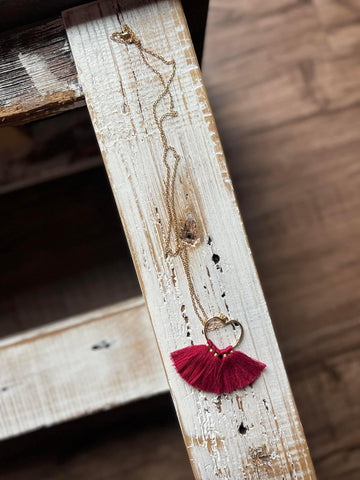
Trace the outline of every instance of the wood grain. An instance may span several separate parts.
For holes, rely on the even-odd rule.
[[[0,360],[2,367],[0,386],[0,439],[8,438],[15,435],[76,418],[163,392],[168,388],[151,328],[143,299],[139,297],[128,301],[52,324],[41,328],[4,339],[0,343]]]
[[[59,0],[49,2],[37,1],[30,3],[17,0],[12,2],[0,1],[0,29],[4,22],[8,29],[10,25],[26,24],[13,30],[7,30],[0,34],[0,126],[9,126],[20,125],[54,115],[83,105],[83,94],[77,79],[77,74],[60,14],[61,10],[87,1]],[[183,0],[184,11],[187,17],[197,55],[201,62],[208,6],[208,0],[198,0],[195,6],[191,0]],[[47,15],[58,18],[45,19]],[[37,20],[37,23],[26,25]]]
[[[356,31],[356,2],[315,1],[309,11],[309,3],[285,0],[261,1],[211,0],[203,71],[246,227],[306,435],[319,480],[357,480],[359,469],[359,350],[360,286],[359,255],[360,233],[358,213],[360,207],[358,166],[360,110],[356,99],[359,35]],[[2,279],[9,289],[2,289],[1,332],[11,333],[67,316],[120,299],[119,294],[131,295],[137,285],[126,258],[121,258],[119,249],[126,250],[101,169],[94,170],[5,196],[1,199],[2,217],[6,219],[7,233],[1,248],[3,261]],[[169,411],[161,404],[159,418],[154,413],[148,400],[134,413],[127,405],[120,409],[130,420],[129,431],[124,431],[124,421],[113,422],[114,411],[52,429],[13,440],[13,456],[2,466],[0,477],[6,480],[76,478],[141,479],[145,470],[147,479],[174,478],[174,472],[182,479],[189,478],[186,455],[176,424],[162,428],[159,420],[169,416]],[[305,45],[302,53],[308,82],[322,63],[328,73],[316,78],[317,92],[343,107],[329,111],[324,108],[308,117],[296,115],[296,102],[264,102],[263,92],[280,99],[282,82],[274,83],[273,78],[297,65],[298,45]],[[322,37],[326,42],[331,28],[341,34],[328,50],[324,64],[321,43],[311,48],[311,38]],[[247,51],[240,53],[244,63],[239,63],[240,45],[238,39],[240,23],[249,25],[246,41]],[[258,42],[275,14],[279,20],[271,42]],[[288,85],[299,91],[290,96],[295,99],[310,92],[303,81]],[[273,55],[276,45],[285,47],[290,44],[285,64]],[[275,119],[290,114],[277,109],[293,111],[291,123],[276,124]],[[244,115],[243,102],[251,89],[253,102]],[[286,22],[290,9],[294,9],[292,17],[293,33]],[[299,28],[306,12],[310,28]],[[9,442],[2,442],[0,452],[4,453]],[[37,240],[37,228],[42,230],[41,242]],[[267,73],[258,58],[266,60]],[[24,238],[30,241],[25,255]],[[145,460],[142,454],[145,448],[150,451]],[[263,113],[267,120],[258,128]],[[157,438],[149,450],[149,439]],[[14,261],[18,275],[11,270]],[[125,285],[131,277],[132,287]],[[64,218],[68,228],[62,229]],[[73,213],[64,216],[62,210]]]
[[[173,415],[170,398],[156,397],[151,400],[123,406],[117,409],[10,440],[1,443],[0,458],[2,466],[0,478],[18,480],[25,477],[39,480],[64,478],[74,476],[94,479],[101,475],[112,480],[124,476],[136,480],[145,477],[156,480],[160,474],[183,480],[190,478],[191,473],[179,429]],[[357,392],[348,388],[353,384],[360,365],[351,353],[334,356],[330,364],[321,361],[322,355],[318,361],[307,366],[300,366],[297,358],[288,353],[287,365],[292,373],[292,384],[300,407],[313,415],[306,431],[312,438],[317,438],[318,462],[325,478],[356,478],[358,459],[356,453],[356,429],[338,430],[337,423],[347,424],[354,421],[358,414]],[[300,336],[298,348],[305,352],[308,339],[303,340]],[[328,433],[332,435],[333,450],[328,454],[329,443]],[[290,353],[292,345],[282,344]],[[344,446],[347,445],[348,453],[344,458]],[[155,367],[163,369],[159,362]],[[100,350],[107,355],[109,350]],[[334,400],[339,408],[334,409]],[[23,461],[18,462],[19,453]],[[337,332],[332,332],[335,340]],[[324,411],[330,413],[324,417]],[[61,461],[61,470],[57,467]],[[117,367],[111,363],[110,368]],[[318,340],[314,336],[313,343]],[[337,393],[334,399],[334,389]]]
[[[335,2],[330,0],[262,2],[213,1],[210,11],[203,72],[225,150],[252,249],[311,451],[318,478],[329,480],[356,480],[360,467],[359,407],[360,323],[360,220],[359,130],[360,118],[358,79],[359,77],[359,1]]]
[[[165,1],[159,3],[139,2],[136,8],[126,9],[127,3],[120,2],[121,10],[112,2],[98,2],[67,11],[64,20],[80,80],[125,229],[145,299],[147,303],[195,476],[204,479],[237,477],[240,471],[255,478],[314,478],[314,473],[265,304],[253,264],[221,148],[182,11],[179,2]],[[190,299],[183,271],[177,261],[169,263],[164,260],[162,231],[165,214],[163,198],[163,177],[158,160],[161,156],[161,144],[158,140],[151,112],[152,101],[158,94],[150,72],[140,66],[135,54],[110,42],[109,35],[119,28],[119,19],[130,24],[146,44],[155,50],[173,55],[177,63],[177,75],[173,94],[179,115],[169,127],[168,134],[183,157],[176,206],[182,219],[188,211],[194,211],[203,241],[191,254],[191,267],[195,288],[210,316],[227,308],[229,316],[243,320],[247,334],[242,347],[246,352],[265,361],[269,366],[265,373],[253,386],[231,395],[216,396],[191,389],[175,372],[169,357],[172,350],[203,340],[200,326],[189,306]],[[239,418],[251,425],[245,443],[239,431]],[[215,266],[212,257],[215,251],[220,258],[220,264]],[[182,318],[181,309],[183,304],[188,318]]]
[[[62,22],[59,18],[12,32],[3,32],[0,37],[0,75],[1,79],[0,100],[0,124],[7,125],[25,123],[34,119],[46,117],[83,104],[83,95],[78,82],[69,47],[63,28]]]

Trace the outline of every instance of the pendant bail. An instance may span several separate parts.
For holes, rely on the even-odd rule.
[[[136,36],[129,26],[125,24],[123,27],[123,30],[119,32],[115,32],[111,35],[111,39],[116,42],[120,43],[140,45],[140,41]]]

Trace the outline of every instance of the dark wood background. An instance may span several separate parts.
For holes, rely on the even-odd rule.
[[[341,1],[323,0],[270,0],[220,0],[211,2],[204,62],[204,75],[251,245],[319,479],[358,479],[360,469],[359,440],[360,423],[359,419],[360,261],[360,2],[356,0]]]
[[[360,250],[360,0],[211,0],[203,64],[203,72],[251,245],[319,480],[356,480],[360,470],[359,439]],[[0,207],[8,228],[1,241],[3,278],[0,334],[5,335],[112,302],[139,292],[122,231],[104,171],[98,167],[85,172],[4,195]],[[95,479],[158,479],[185,480],[192,476],[170,399],[166,395],[12,440],[0,444],[0,480]],[[78,115],[84,132],[84,111],[66,113],[57,119]],[[95,140],[84,133],[88,150],[93,156]],[[25,128],[39,129],[52,119]],[[33,159],[40,154],[35,148]]]

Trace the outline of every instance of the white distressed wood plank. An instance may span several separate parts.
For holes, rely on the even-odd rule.
[[[195,476],[199,479],[229,478],[274,479],[314,479],[315,475],[273,330],[246,238],[217,132],[180,3],[172,0],[157,2],[139,0],[137,4],[121,1],[96,2],[64,12],[64,19],[72,51],[89,110],[147,304]],[[110,41],[111,33],[120,29],[123,23],[129,24],[146,46],[168,57],[175,57],[177,64],[177,71],[172,90],[179,115],[165,125],[170,141],[181,155],[176,204],[179,218],[185,219],[187,213],[194,212],[203,241],[191,253],[191,269],[196,290],[210,316],[223,312],[242,322],[245,328],[245,337],[240,348],[248,354],[265,362],[268,366],[261,378],[244,390],[219,396],[197,391],[185,383],[176,373],[169,356],[170,352],[190,344],[203,342],[202,329],[192,310],[188,289],[180,261],[165,262],[162,246],[166,216],[163,193],[165,172],[161,164],[161,144],[152,115],[151,106],[159,91],[159,86],[140,60],[134,48],[116,44]],[[245,435],[238,432],[241,424],[248,426]],[[220,257],[216,265],[212,259],[214,252]]]
[[[1,340],[0,345],[0,439],[2,439],[106,409],[112,408],[141,398],[145,398],[168,390],[166,380],[144,302],[143,298],[136,298],[106,308],[91,312]]]

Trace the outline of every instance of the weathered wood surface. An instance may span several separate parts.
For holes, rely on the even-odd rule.
[[[166,391],[168,387],[143,299],[139,297],[119,304],[7,338],[0,341],[0,439],[6,438],[43,427],[66,421]]]
[[[4,32],[0,36],[0,125],[22,124],[39,118],[43,118],[83,104],[83,95],[77,79],[76,71],[64,30],[61,17],[53,20],[24,28],[14,32]]]
[[[360,365],[360,220],[359,130],[360,120],[359,58],[360,28],[358,1],[338,2],[323,0],[304,2],[290,0],[260,1],[214,0],[210,9],[203,69],[205,80],[222,138],[249,239],[295,396],[318,477],[325,480],[357,480],[360,469],[359,369]]]
[[[113,2],[99,2],[70,10],[64,14],[64,20],[81,83],[129,242],[135,264],[149,310],[193,469],[196,478],[235,478],[244,474],[257,478],[315,478],[311,462],[268,314],[242,225],[222,151],[181,8],[179,2],[166,1],[157,3],[139,2],[136,8],[126,10],[124,1],[120,13],[115,10]],[[175,372],[169,357],[171,351],[189,344],[203,341],[201,327],[191,311],[189,295],[181,267],[176,260],[173,268],[164,259],[162,244],[162,223],[165,213],[162,189],[163,177],[159,163],[161,148],[151,114],[152,100],[157,97],[156,85],[149,73],[126,48],[111,43],[109,35],[120,27],[119,18],[132,26],[147,46],[177,59],[177,74],[173,91],[179,117],[169,125],[169,135],[182,156],[177,207],[182,219],[190,210],[195,212],[203,241],[191,254],[191,266],[196,290],[210,315],[226,309],[231,317],[241,319],[247,332],[241,349],[269,364],[266,372],[253,386],[233,394],[218,396],[199,392],[185,384]],[[250,427],[245,438],[238,432],[241,421]],[[211,258],[215,252],[221,259],[216,266]],[[180,312],[183,304],[186,312],[185,316]]]
[[[158,396],[152,400],[124,406],[104,413],[30,435],[2,442],[0,452],[1,471],[0,478],[5,480],[22,480],[25,476],[30,479],[42,480],[81,477],[95,480],[100,475],[111,480],[125,477],[133,480],[145,477],[150,480],[157,480],[160,476],[178,480],[190,479],[191,472],[178,425],[174,420],[170,400]],[[331,363],[321,361],[321,357],[308,366],[299,366],[298,360],[287,353],[287,364],[298,403],[302,410],[311,417],[307,431],[318,454],[317,460],[325,479],[356,479],[358,459],[355,447],[357,433],[355,427],[344,432],[337,428],[337,424],[350,425],[356,418],[358,406],[358,392],[353,386],[360,364],[351,354],[334,355]],[[296,349],[306,352],[307,341],[299,337]],[[324,412],[328,412],[332,423],[324,424]],[[293,341],[290,345],[283,343],[283,348],[290,353],[294,345]],[[333,450],[328,451],[329,445],[328,434],[333,438]],[[336,332],[328,332],[328,336],[336,340]],[[104,356],[110,355],[110,349],[102,349]],[[345,439],[348,446],[348,454],[344,454]],[[245,423],[242,435],[248,435]],[[22,462],[18,461],[20,451]],[[310,343],[316,343],[316,337]],[[162,368],[159,362],[156,368]],[[61,469],[57,468],[61,460]],[[334,401],[338,408],[334,409]]]
[[[357,79],[359,34],[356,10],[338,2],[316,1],[312,9],[307,2],[211,0],[203,70],[247,230],[306,435],[319,480],[357,480],[359,469],[359,347],[360,284],[359,255],[360,233],[358,212],[360,208],[358,166],[360,110],[356,100],[337,110],[320,109],[319,113],[305,117],[300,110],[296,116],[297,98],[309,91],[305,80],[289,84],[295,92],[287,102],[264,102],[263,92],[268,84],[269,98],[282,99],[282,72],[296,70],[298,55],[318,73],[324,44],[331,35],[335,40],[327,50],[328,70],[316,82],[317,90],[340,100]],[[6,219],[6,235],[2,236],[1,334],[8,334],[119,300],[118,294],[136,295],[136,282],[126,258],[119,258],[119,249],[126,250],[101,170],[94,170],[8,195],[1,199],[2,217]],[[120,407],[131,419],[131,426],[124,432],[124,421],[112,422],[114,411],[100,418],[88,417],[87,424],[75,422],[48,431],[42,442],[36,434],[29,435],[28,448],[24,448],[25,436],[12,441],[14,455],[1,465],[0,478],[5,480],[43,480],[82,477],[93,480],[99,477],[141,479],[157,480],[161,477],[186,480],[190,474],[177,425],[161,426],[148,401],[140,407],[145,416],[134,415],[128,406]],[[245,52],[238,40],[239,28],[248,25]],[[286,42],[292,45],[285,59],[273,54]],[[278,118],[295,110],[290,125],[279,122]],[[254,93],[245,115],[243,105],[249,90]],[[271,27],[277,31],[263,42],[258,41]],[[261,53],[270,68],[268,77],[262,63],[257,61]],[[247,60],[243,69],[236,60],[240,55]],[[2,442],[0,451],[3,455],[8,443]],[[291,9],[292,30],[287,25]],[[170,412],[161,408],[161,419]],[[142,418],[134,429],[133,418]],[[318,36],[324,41],[311,45]],[[24,238],[30,243],[25,253]],[[65,232],[63,211],[67,211]],[[40,227],[42,234],[40,240],[36,232]]]
[[[2,439],[90,414],[105,409],[112,408],[142,397],[152,396],[167,390],[167,385],[143,299],[138,298],[96,311],[5,339],[0,342],[0,359],[2,366],[0,389],[0,435]],[[332,422],[353,422],[356,417],[357,393],[356,388],[349,389],[347,383],[353,381],[360,366],[358,359],[351,358],[351,354],[337,354],[326,365],[314,358],[308,366],[299,357],[309,345],[315,345],[319,340],[315,333],[313,338],[298,338],[296,343],[290,341],[281,345],[287,354],[287,368],[290,374],[295,394],[300,406],[311,419],[307,434],[314,440],[314,447],[317,452],[322,451],[322,460],[335,479],[345,467],[348,472],[356,468],[356,453],[349,452],[346,467],[339,465],[337,460],[342,453],[341,443],[331,456],[327,455],[327,443],[323,443],[322,410],[331,410],[335,400],[338,407],[332,414]],[[180,439],[168,430],[160,443],[178,441],[172,448],[181,449]],[[330,343],[335,343],[338,338],[337,332],[324,332],[323,336]],[[356,444],[356,432],[350,430],[346,435],[348,446]],[[187,471],[184,459],[181,455],[177,459],[179,471]],[[247,435],[249,426],[243,422],[242,435]],[[150,427],[157,436],[156,423]],[[122,473],[121,466],[117,465],[118,474]],[[146,358],[145,362],[139,362],[139,357]],[[136,363],[136,376],[132,369]],[[346,398],[341,392],[347,391]],[[144,434],[142,441],[147,441]]]
[[[43,20],[34,25],[30,25],[0,34],[0,126],[9,125],[19,125],[60,113],[66,110],[78,107],[83,105],[83,96],[81,88],[77,80],[76,70],[66,36],[62,20],[60,17],[49,20]],[[69,0],[64,0],[49,2],[38,1],[24,4],[21,0],[17,0],[10,2],[0,1],[0,27],[7,17],[6,25],[26,23],[52,16],[58,16],[61,10],[84,2]],[[208,6],[208,0],[198,0],[195,6],[191,0],[184,0],[183,4],[198,57],[201,59],[202,55]]]
[[[356,320],[357,291],[351,288],[359,279],[349,274],[357,269],[355,261],[348,264],[338,261],[335,269],[317,281],[317,288],[324,288],[321,304],[310,288],[305,290],[301,279],[314,264],[332,265],[333,250],[327,251],[327,244],[333,237],[319,239],[320,231],[318,224],[308,223],[311,233],[306,250],[291,233],[273,229],[256,231],[256,211],[262,212],[261,190],[255,196],[249,195],[247,207],[249,225],[253,231],[252,245],[259,245],[260,251],[256,253],[270,304],[273,308],[281,348],[319,478],[356,480],[359,466],[357,453],[358,437],[358,372],[360,365],[358,350],[358,326]],[[1,236],[2,268],[0,295],[0,336],[8,335],[114,302],[139,293],[133,268],[126,255],[127,249],[107,183],[101,168],[4,196],[0,204],[2,218],[6,218],[6,235]],[[42,463],[49,464],[48,477],[55,476],[55,457],[46,458],[46,448],[24,461],[22,467],[13,464],[4,478],[14,478],[17,472],[27,470],[36,478],[43,480]],[[87,461],[101,470],[106,468],[116,476],[126,475],[123,467],[109,454],[104,461],[101,439],[91,444],[96,432],[89,437]],[[179,437],[169,429],[159,430],[155,420],[151,430],[156,437],[164,436],[155,450],[168,443],[183,452]],[[337,217],[336,224],[352,252],[358,247],[350,234],[356,231],[348,218]],[[82,447],[74,445],[72,457],[61,466],[70,478],[73,470],[83,464]],[[267,175],[261,178],[268,204],[277,198],[275,187],[268,192],[276,178]],[[106,434],[103,440],[112,455],[119,447],[127,451],[123,442]],[[271,225],[280,214],[284,225],[291,221],[280,209],[272,211],[267,218],[260,214],[260,220]],[[184,479],[188,473],[185,456],[176,456],[176,470]],[[238,183],[238,191],[245,187],[248,193],[260,187],[247,170],[243,172],[252,187],[248,190],[247,182]],[[311,244],[324,253],[320,257],[313,254],[311,264],[303,261]],[[344,319],[334,327],[329,320],[339,316],[336,305],[343,300]],[[331,287],[335,276],[347,285],[348,297],[343,297],[343,290]],[[306,224],[306,212],[299,206],[298,228]],[[148,437],[140,429],[134,435],[142,445]],[[237,157],[230,151],[234,168],[245,168],[244,162],[236,162]],[[163,468],[170,476],[173,466],[163,459]],[[343,199],[343,205],[349,205],[351,189]],[[281,253],[291,247],[291,261]],[[295,295],[299,298],[297,310],[291,307]],[[276,144],[269,152],[276,162]],[[297,334],[299,322],[303,325],[302,335]],[[258,148],[257,144],[247,143],[247,148]],[[275,249],[271,239],[282,245]],[[311,315],[312,325],[303,321]],[[89,465],[88,472],[89,479],[94,475]],[[294,272],[301,277],[299,281],[294,278]],[[110,350],[103,350],[104,355],[111,354]],[[326,297],[326,287],[332,293]],[[76,435],[82,435],[74,426]],[[323,128],[324,135],[331,134]],[[307,283],[312,278],[306,274]],[[308,145],[312,137],[309,132]],[[24,237],[27,247],[24,251]],[[280,288],[285,295],[279,295]]]

